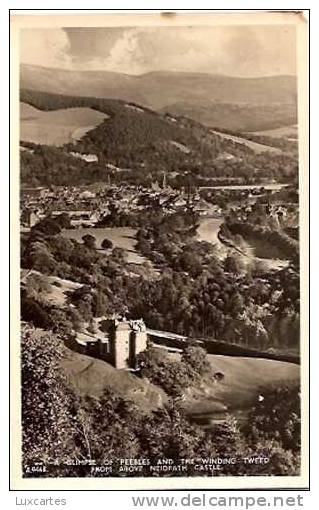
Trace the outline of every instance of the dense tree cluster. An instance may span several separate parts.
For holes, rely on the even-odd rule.
[[[45,476],[44,472],[36,470],[45,467],[55,474],[59,473],[59,467],[55,465],[58,459],[63,465],[72,455],[75,459],[79,451],[74,442],[74,438],[76,431],[76,422],[73,411],[74,401],[74,394],[68,386],[59,366],[60,361],[64,354],[63,344],[52,333],[37,331],[27,327],[22,330],[21,343],[21,372],[22,394],[22,431],[23,471],[25,476]],[[69,472],[65,463],[65,473]]]
[[[182,394],[188,386],[192,386],[199,382],[203,376],[208,375],[212,376],[212,371],[209,363],[206,357],[206,352],[201,347],[193,346],[188,346],[183,352],[180,361],[172,361],[167,357],[163,356],[162,349],[151,348],[143,352],[138,355],[137,363],[141,376],[149,379],[154,384],[163,388],[167,394],[175,397]]]
[[[301,445],[300,395],[300,391],[298,387],[281,385],[265,388],[260,388],[260,394],[266,396],[266,398],[260,399],[253,408],[249,415],[249,425],[247,424],[247,433],[252,441],[272,440],[274,437],[274,429],[276,430],[275,437],[283,446],[287,450],[289,450],[295,453],[299,453]],[[283,408],[282,404],[283,402],[287,403]]]
[[[125,252],[119,248],[108,249],[107,253],[97,250],[93,238],[85,238],[81,244],[61,236],[60,219],[48,218],[37,224],[22,243],[22,267],[48,275],[53,275],[83,284],[82,288],[70,294],[65,309],[50,315],[50,310],[54,307],[36,285],[31,292],[28,284],[22,295],[22,318],[40,327],[52,327],[62,330],[79,329],[82,323],[107,313],[129,313],[132,318],[143,317],[150,328],[172,331],[192,337],[202,337],[235,343],[259,349],[299,349],[299,282],[297,270],[292,266],[273,273],[260,269],[246,270],[240,255],[228,255],[223,261],[218,258],[218,249],[209,243],[195,241],[196,218],[191,219],[189,215],[172,215],[161,221],[155,219],[151,226],[139,230],[137,247],[157,267],[161,267],[161,276],[149,277],[152,266],[143,268],[132,274],[132,268],[127,264]]]

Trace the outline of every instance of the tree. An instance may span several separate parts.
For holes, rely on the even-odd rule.
[[[182,354],[181,358],[182,362],[186,363],[198,376],[203,376],[210,372],[211,368],[210,364],[208,360],[206,351],[202,348],[194,345],[195,346],[190,346],[185,349]]]
[[[49,282],[47,277],[37,273],[32,273],[27,277],[26,284],[26,289],[27,295],[35,299],[41,298],[52,292],[52,288]]]
[[[106,460],[113,460],[113,475],[117,474],[120,467],[116,459],[125,458],[137,458],[141,453],[137,434],[135,432],[136,423],[141,422],[140,411],[131,403],[121,398],[107,388],[99,398],[91,397],[87,397],[82,400],[78,413],[78,420],[81,424],[78,428],[79,434],[85,447],[88,452],[88,457],[92,459],[99,465],[104,465]]]
[[[190,273],[191,275],[196,276],[200,274],[202,270],[202,261],[200,256],[189,251],[184,251],[177,259],[178,263],[182,269],[183,270]]]
[[[228,255],[225,260],[224,263],[224,270],[227,272],[236,274],[240,274],[243,272],[244,266],[242,258],[240,255]]]
[[[49,216],[47,216],[36,224],[36,225],[32,227],[31,232],[32,234],[40,232],[42,234],[46,237],[48,237],[56,235],[60,233],[61,231],[61,227],[58,221],[55,219]]]
[[[87,331],[90,331],[88,332],[94,335],[97,333],[98,329],[96,324],[93,319],[94,318],[92,318],[89,323],[88,328],[87,326]]]
[[[290,450],[296,453],[300,453],[301,429],[300,404],[300,388],[295,384],[289,385],[279,385],[266,388],[260,388],[259,393],[263,395],[263,399],[256,401],[255,405],[250,412],[246,427],[246,431],[249,437],[254,441],[269,440],[274,440],[279,441],[285,450]]]
[[[21,299],[21,316],[22,320],[32,323],[34,326],[39,327],[45,329],[50,329],[52,324],[50,316],[44,307],[40,304],[33,298],[27,296],[25,292],[22,292]]]
[[[120,264],[123,264],[125,261],[127,257],[126,252],[123,248],[117,247],[115,247],[112,251],[112,259],[116,262]]]
[[[189,385],[189,376],[186,365],[182,363],[169,360],[162,352],[158,352],[158,349],[151,348],[139,354],[137,358],[137,366],[140,370],[142,377],[148,378],[153,384],[158,385],[163,388],[168,395],[176,397],[182,393],[185,388]]]
[[[89,234],[87,234],[82,237],[82,240],[85,246],[90,249],[95,250],[96,248],[96,238],[93,236]]]
[[[139,433],[140,439],[140,443],[142,447],[143,455],[148,458],[155,464],[160,459],[168,458],[173,459],[177,465],[181,458],[194,458],[198,456],[199,446],[204,439],[205,434],[203,430],[197,426],[191,424],[187,419],[175,401],[166,404],[163,408],[157,410],[149,416],[144,417],[143,423]],[[173,472],[167,476],[178,476],[178,474]]]
[[[244,304],[244,299],[240,293],[239,292],[235,292],[232,296],[230,300],[229,306],[230,312],[231,312],[233,316],[235,316],[239,314],[243,311],[245,303]]]
[[[113,244],[112,241],[111,241],[107,238],[106,238],[102,241],[101,246],[104,250],[108,250],[113,248]]]
[[[77,400],[69,387],[59,365],[64,350],[62,342],[51,333],[46,333],[26,327],[22,330],[21,345],[22,419],[22,456],[24,476],[43,476],[43,472],[39,474],[32,470],[39,466],[46,469],[45,476],[53,476],[66,475],[68,471],[65,463],[76,460],[79,449],[75,441],[76,431],[76,421],[74,415],[74,406]]]
[[[81,331],[81,330],[83,326],[83,318],[79,312],[75,307],[70,307],[68,311],[68,314],[74,330],[77,331]]]
[[[137,247],[139,251],[146,255],[148,255],[150,252],[152,248],[151,243],[147,240],[143,238],[142,238],[138,240]]]
[[[47,245],[44,243],[34,242],[36,243],[31,243],[29,257],[29,262],[28,266],[31,268],[44,274],[55,274],[55,272],[57,265],[56,261],[53,254],[50,251]]]
[[[64,311],[60,309],[54,308],[50,310],[50,314],[52,325],[52,330],[57,333],[64,335],[68,334],[69,335],[71,334],[73,327],[72,321],[69,319],[65,311]]]
[[[106,297],[103,293],[103,292],[97,290],[93,295],[92,304],[92,308],[93,314],[95,317],[99,317],[106,314],[105,313],[108,302]]]
[[[63,213],[58,216],[57,217],[56,219],[58,223],[62,229],[68,229],[72,227],[70,219],[70,217],[67,213]]]

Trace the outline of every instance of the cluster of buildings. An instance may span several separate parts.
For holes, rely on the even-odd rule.
[[[84,189],[83,187],[25,188],[21,190],[20,210],[22,227],[30,228],[47,215],[57,216],[63,213],[68,214],[72,226],[77,227],[85,226],[92,227],[111,212],[115,214],[127,214],[147,210],[155,210],[159,208],[165,213],[170,214],[186,208],[201,215],[218,215],[222,213],[219,207],[205,201],[198,192],[192,193],[186,193],[184,189],[176,190],[165,185],[161,188],[156,181],[150,188],[126,184],[113,185],[109,184],[102,185],[95,189]]]

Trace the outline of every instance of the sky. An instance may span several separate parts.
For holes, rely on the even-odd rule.
[[[271,26],[161,27],[70,28],[21,29],[20,51],[21,62],[36,65],[74,70],[101,70],[132,74],[141,74],[152,71],[170,71],[201,72],[234,76],[253,77],[285,74],[296,75],[296,53],[295,26]]]

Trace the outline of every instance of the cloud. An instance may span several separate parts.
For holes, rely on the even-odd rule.
[[[101,69],[115,72],[119,72],[131,74],[137,74],[145,72],[145,58],[146,52],[143,50],[140,38],[142,32],[138,29],[128,29],[123,31],[114,43],[106,55],[103,54],[104,47],[102,43],[101,47],[102,51],[100,56],[95,56],[86,62],[90,69]]]
[[[235,76],[259,76],[277,74],[295,74],[295,35],[293,27],[271,26],[237,26],[193,27],[152,27],[78,28],[24,30],[22,37],[22,62],[79,70],[104,70],[129,74],[141,74],[145,72],[162,70],[175,71],[187,71],[216,73]]]
[[[24,29],[21,31],[20,48],[20,58],[21,62],[36,65],[51,67],[71,68],[72,64],[72,60],[69,53],[70,47],[68,36],[62,28],[56,29]]]

